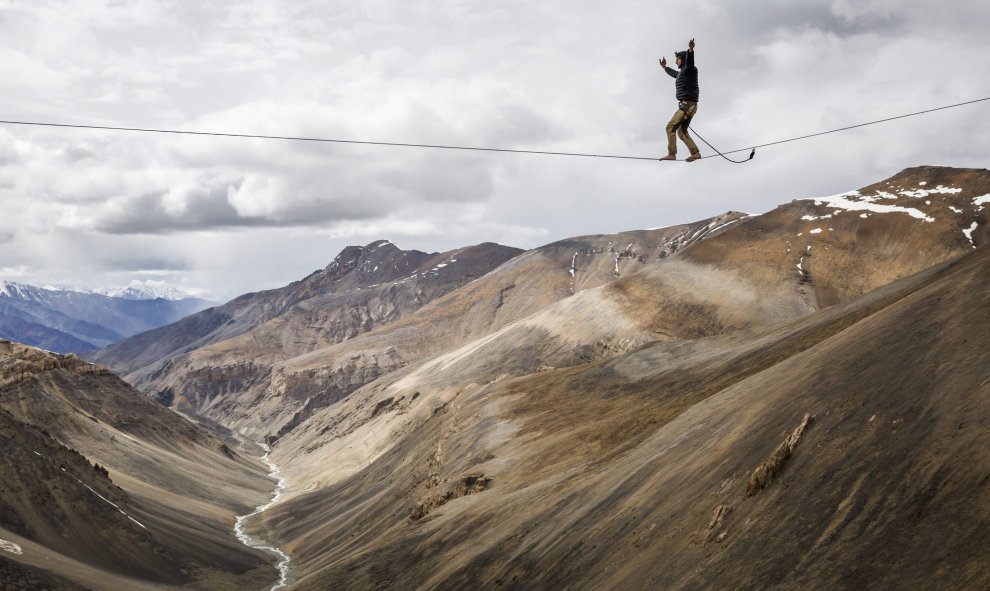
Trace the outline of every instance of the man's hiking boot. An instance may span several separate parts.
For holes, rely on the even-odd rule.
[[[660,161],[671,161],[676,160],[676,155],[672,154],[668,154],[667,156],[659,158]]]
[[[696,152],[692,154],[687,158],[686,157],[686,162],[692,162],[701,158],[700,152]]]

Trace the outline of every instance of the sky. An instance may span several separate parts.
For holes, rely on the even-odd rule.
[[[665,125],[676,109],[673,80],[657,64],[694,39],[702,94],[693,128],[716,148],[725,151],[990,96],[990,3],[973,0],[708,0],[704,2],[555,0],[306,1],[0,0],[0,120],[661,157],[666,153]],[[990,158],[990,101],[759,150],[753,162],[737,166],[716,158],[680,163],[48,128],[0,124],[0,280],[92,290],[133,284],[168,285],[221,302],[250,291],[279,287],[326,266],[343,247],[387,239],[404,249],[443,251],[489,241],[528,249],[569,237],[689,223],[732,210],[759,214],[794,199],[832,195],[880,181],[910,166],[933,165],[985,168]]]

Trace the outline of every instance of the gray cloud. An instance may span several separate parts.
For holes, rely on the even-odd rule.
[[[138,272],[166,272],[168,273],[191,270],[191,266],[188,260],[180,260],[175,258],[148,256],[139,256],[137,257],[126,257],[115,259],[110,259],[106,261],[108,270]]]
[[[14,138],[4,130],[0,129],[0,167],[4,167],[17,163],[20,159],[15,143]]]
[[[656,156],[664,152],[664,126],[674,107],[673,83],[655,63],[696,36],[703,97],[694,127],[720,149],[738,148],[989,95],[990,44],[985,35],[990,9],[984,2],[911,0],[716,1],[675,8],[641,0],[614,5],[588,0],[542,2],[462,0],[429,3],[249,0],[207,4],[96,0],[77,4],[42,0],[0,8],[0,75],[5,79],[6,118],[306,137]],[[96,281],[125,285],[140,270],[175,271],[174,281],[218,291],[272,287],[323,266],[344,244],[387,238],[407,247],[434,251],[490,239],[528,248],[566,236],[686,222],[730,209],[760,211],[796,197],[845,191],[921,163],[983,166],[990,139],[978,124],[986,107],[976,106],[761,150],[753,164],[736,167],[714,160],[674,167],[654,163],[329,144],[8,127],[0,129],[0,231],[0,261],[9,268],[29,265],[39,280]]]
[[[232,205],[228,202],[226,190],[178,187],[168,192],[148,194],[120,199],[110,207],[111,211],[96,221],[95,226],[97,230],[111,234],[154,234],[206,228],[251,226],[264,224],[261,218],[240,216]]]
[[[94,150],[87,146],[78,144],[65,147],[62,151],[62,156],[65,161],[70,163],[74,163],[95,157],[97,155]]]

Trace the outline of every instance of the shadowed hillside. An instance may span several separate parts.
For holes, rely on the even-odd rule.
[[[32,569],[39,566],[57,581],[65,579],[90,589],[137,589],[157,583],[204,589],[225,589],[232,584],[261,590],[272,577],[269,557],[247,549],[232,534],[234,516],[245,513],[265,499],[272,485],[260,463],[245,457],[233,441],[224,441],[196,424],[144,397],[103,367],[6,341],[0,341],[0,480],[0,538],[19,547],[20,553],[5,552],[2,558],[20,565],[7,567],[21,580],[47,580]]]

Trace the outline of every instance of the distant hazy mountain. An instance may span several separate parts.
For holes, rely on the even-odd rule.
[[[0,337],[60,353],[83,352],[103,347],[127,337],[168,324],[215,304],[202,299],[189,297],[173,289],[143,288],[130,287],[118,290],[112,295],[63,289],[44,288],[0,280]]]

